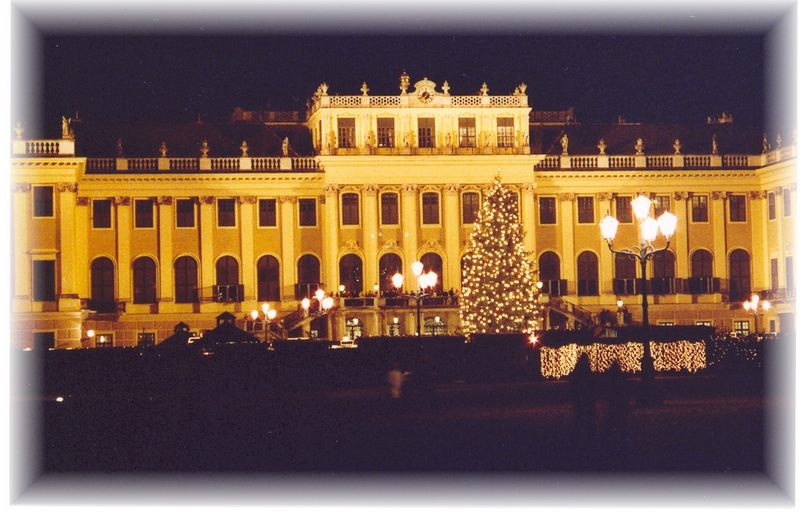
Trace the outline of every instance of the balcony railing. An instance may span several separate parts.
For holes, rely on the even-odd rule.
[[[200,300],[221,303],[229,303],[240,302],[244,300],[244,285],[240,284],[231,284],[229,285],[214,285],[208,288],[198,290]]]
[[[295,283],[295,299],[300,300],[306,298],[313,299],[317,290],[321,288],[324,289],[324,284],[320,283]]]
[[[712,277],[691,277],[687,279],[688,293],[694,295],[720,293],[721,291],[721,285],[720,278]]]
[[[552,297],[558,297],[563,296],[567,294],[567,283],[566,279],[553,279],[549,280],[541,280],[543,284],[541,291],[546,294],[550,295]]]

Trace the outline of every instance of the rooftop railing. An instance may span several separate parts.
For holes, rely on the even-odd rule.
[[[155,173],[159,172],[175,173],[212,172],[216,173],[263,172],[322,172],[323,168],[316,157],[234,157],[192,158],[188,157],[136,158],[116,157],[118,158],[87,158],[86,172],[91,173],[120,173],[131,172],[140,173],[144,172]]]

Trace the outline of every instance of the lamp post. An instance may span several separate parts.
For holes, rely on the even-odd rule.
[[[639,223],[639,244],[628,248],[614,249],[613,244],[620,221],[608,213],[600,222],[601,233],[612,253],[631,256],[639,260],[641,271],[641,286],[644,339],[644,351],[642,361],[642,374],[644,379],[651,379],[654,375],[653,361],[650,354],[649,325],[646,274],[646,262],[656,254],[667,249],[676,227],[677,217],[666,210],[656,220],[649,216],[651,200],[643,195],[639,195],[632,203],[634,213]],[[653,245],[659,232],[665,237],[666,241],[663,247],[658,248]]]
[[[315,291],[314,296],[318,305],[318,310],[313,314],[315,317],[323,315],[332,309],[334,302],[333,298],[327,296],[324,290],[321,288]],[[311,300],[306,297],[301,302],[301,307],[306,318],[311,314]]]
[[[421,336],[421,322],[420,318],[421,302],[422,298],[429,296],[432,292],[432,288],[436,285],[438,279],[438,275],[432,271],[423,274],[423,264],[419,261],[415,261],[412,265],[412,270],[417,280],[418,290],[411,295],[402,294],[401,290],[404,279],[403,275],[399,272],[391,277],[393,286],[400,292],[401,296],[412,298],[416,301],[416,332],[417,336]],[[427,291],[430,287],[431,291]]]
[[[758,311],[759,307],[763,309],[765,314],[771,307],[771,303],[767,300],[760,301],[760,297],[756,294],[753,294],[750,299],[750,300],[743,302],[743,307],[746,312],[752,310],[754,314],[754,334],[758,334]]]

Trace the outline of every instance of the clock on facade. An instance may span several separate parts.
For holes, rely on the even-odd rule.
[[[425,87],[417,90],[418,99],[424,103],[428,103],[432,101],[434,96],[434,90],[430,88]]]

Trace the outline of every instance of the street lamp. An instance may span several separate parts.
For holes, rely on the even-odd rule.
[[[743,307],[746,312],[752,310],[754,314],[754,334],[758,334],[758,311],[759,307],[763,309],[765,314],[771,307],[771,303],[767,300],[760,301],[760,297],[756,294],[753,294],[750,300],[743,302]]]
[[[649,216],[651,200],[644,195],[640,195],[631,203],[639,225],[639,232],[640,238],[639,245],[621,249],[613,249],[613,243],[620,222],[608,213],[600,222],[601,233],[612,253],[635,257],[639,260],[641,271],[641,286],[644,339],[644,352],[642,360],[642,373],[644,378],[651,378],[654,374],[652,358],[650,354],[648,305],[647,296],[646,271],[647,260],[653,258],[656,253],[666,250],[675,231],[677,223],[677,217],[666,210],[656,220]],[[664,247],[656,248],[653,244],[659,232],[665,237],[666,241]]]
[[[419,261],[415,261],[411,266],[413,273],[417,280],[418,290],[410,294],[403,294],[401,290],[404,279],[403,275],[399,272],[391,277],[393,286],[397,289],[401,296],[412,298],[416,301],[416,330],[417,336],[421,336],[420,319],[421,302],[422,298],[432,295],[432,290],[438,280],[438,275],[434,272],[423,273],[424,265]],[[427,291],[430,287],[431,291]]]

